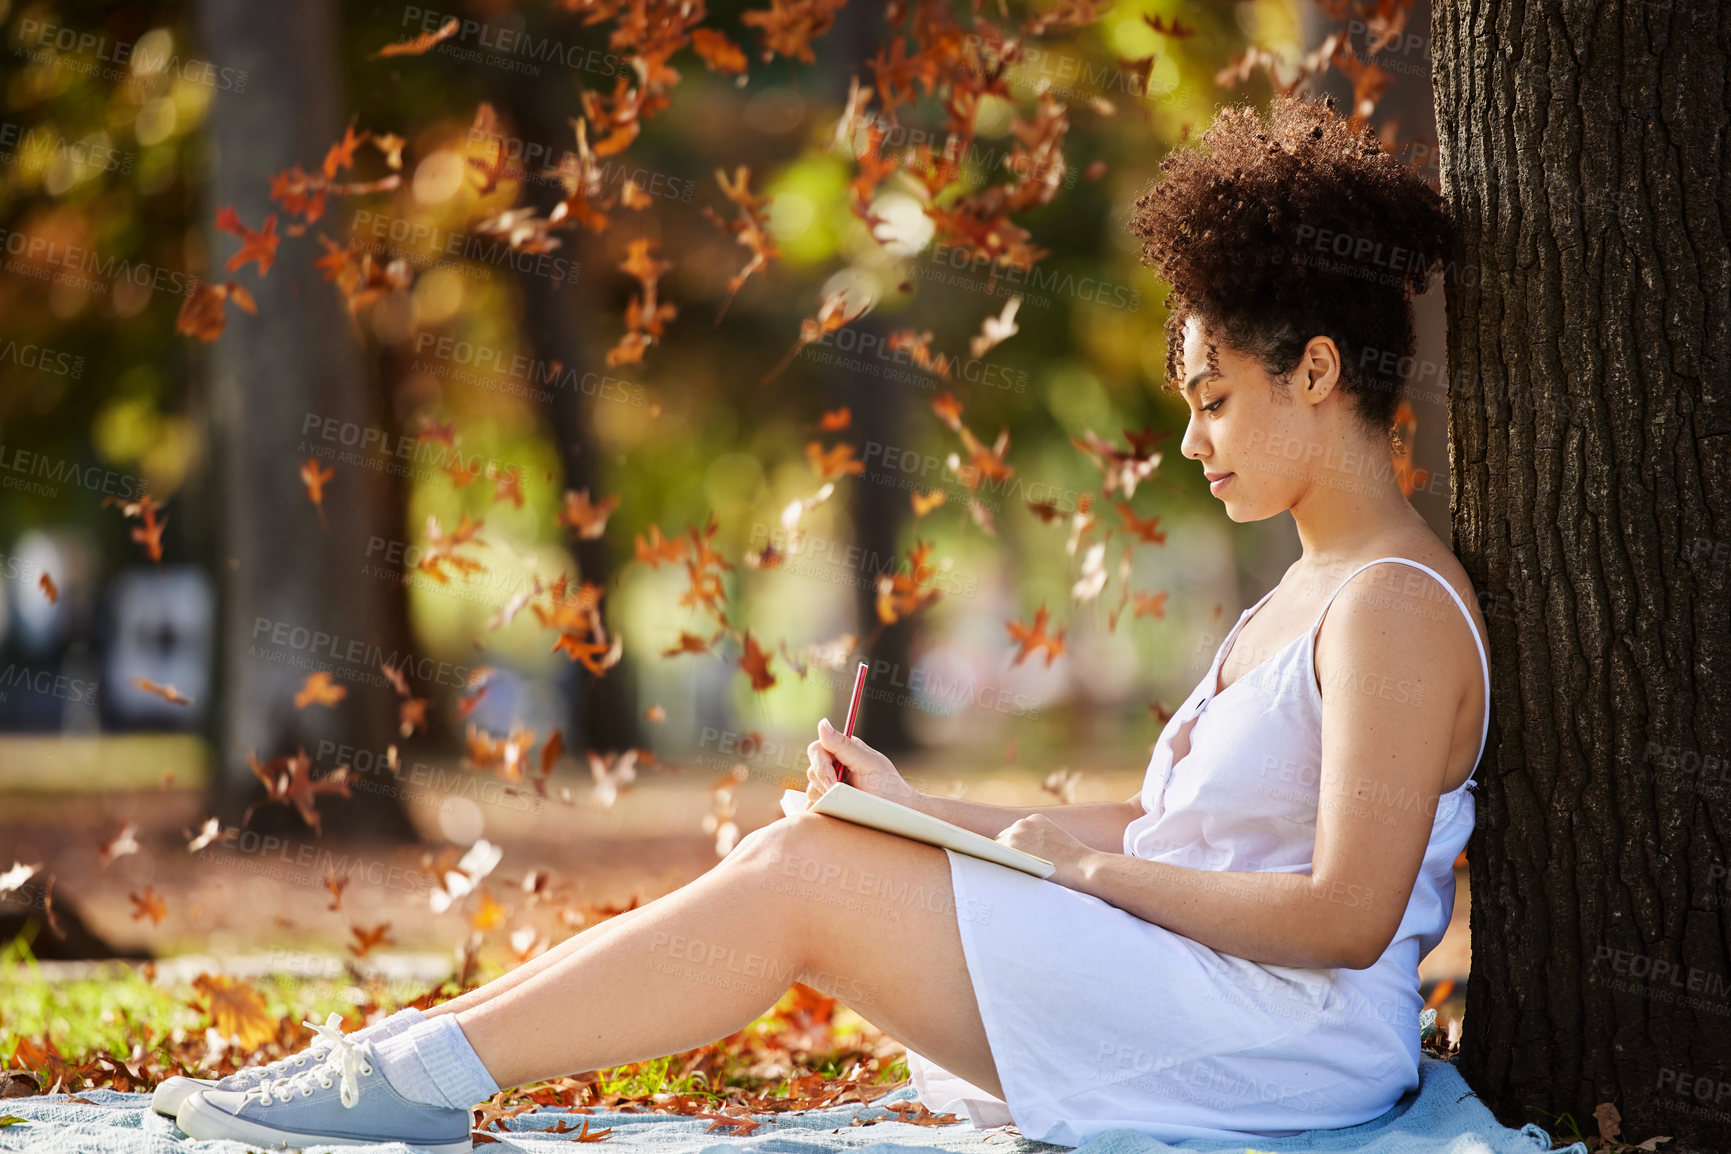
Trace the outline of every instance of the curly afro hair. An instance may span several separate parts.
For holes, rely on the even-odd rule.
[[[1161,174],[1137,200],[1131,228],[1143,241],[1143,264],[1157,267],[1169,285],[1165,390],[1174,391],[1182,369],[1183,325],[1194,314],[1208,334],[1207,364],[1218,370],[1216,338],[1254,358],[1274,377],[1290,374],[1310,337],[1332,337],[1341,355],[1341,385],[1357,417],[1374,436],[1390,436],[1401,399],[1401,381],[1395,370],[1412,354],[1414,337],[1409,294],[1421,292],[1447,252],[1451,228],[1445,203],[1418,175],[1384,150],[1372,130],[1335,116],[1332,97],[1320,105],[1277,94],[1266,123],[1249,107],[1222,108],[1197,147],[1176,150],[1160,163]]]

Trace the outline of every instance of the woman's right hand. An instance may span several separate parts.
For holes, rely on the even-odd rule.
[[[920,795],[901,775],[889,759],[856,737],[846,737],[824,718],[819,724],[818,739],[808,745],[808,800],[814,802],[837,781],[832,757],[847,768],[849,785],[910,807]]]

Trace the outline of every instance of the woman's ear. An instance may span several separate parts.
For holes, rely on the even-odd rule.
[[[1319,402],[1331,392],[1340,380],[1342,364],[1338,347],[1330,337],[1319,335],[1311,338],[1302,352],[1295,373],[1295,383],[1299,386],[1303,399],[1312,403]]]

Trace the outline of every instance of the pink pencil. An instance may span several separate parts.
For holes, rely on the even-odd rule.
[[[862,698],[869,663],[861,661],[856,674],[856,681],[843,735],[852,738]],[[832,760],[835,764],[838,784],[847,784],[847,768],[832,755]]]

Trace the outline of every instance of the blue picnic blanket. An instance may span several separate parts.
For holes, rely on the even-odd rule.
[[[902,1122],[882,1104],[917,1099],[909,1084],[866,1105],[854,1104],[788,1113],[752,1115],[763,1124],[746,1137],[711,1131],[708,1120],[666,1114],[608,1111],[576,1116],[561,1108],[545,1108],[504,1120],[497,1145],[501,1154],[517,1150],[545,1153],[572,1149],[571,1134],[538,1134],[564,1119],[574,1126],[585,1117],[592,1131],[613,1128],[604,1140],[609,1148],[664,1154],[725,1154],[740,1149],[772,1154],[816,1154],[844,1150],[868,1154],[925,1154],[934,1149],[972,1154],[1034,1154],[1075,1149],[1081,1154],[1163,1154],[1168,1151],[1359,1152],[1366,1154],[1546,1154],[1553,1144],[1544,1130],[1532,1123],[1517,1130],[1502,1126],[1467,1086],[1450,1062],[1424,1054],[1420,1061],[1421,1086],[1381,1117],[1351,1128],[1310,1131],[1283,1138],[1256,1138],[1252,1145],[1191,1139],[1171,1145],[1130,1129],[1108,1131],[1075,1148],[1024,1139],[1010,1126],[980,1131],[966,1121],[934,1127]],[[0,1120],[11,1114],[26,1121],[0,1127],[0,1151],[18,1150],[41,1154],[243,1154],[251,1147],[232,1141],[201,1142],[185,1137],[170,1120],[149,1111],[147,1094],[88,1089],[79,1095],[94,1104],[70,1102],[67,1095],[0,1100]],[[410,1146],[392,1142],[364,1148],[370,1154],[412,1154]],[[307,1151],[353,1153],[360,1148],[313,1145]],[[1556,1154],[1589,1154],[1579,1141]]]

